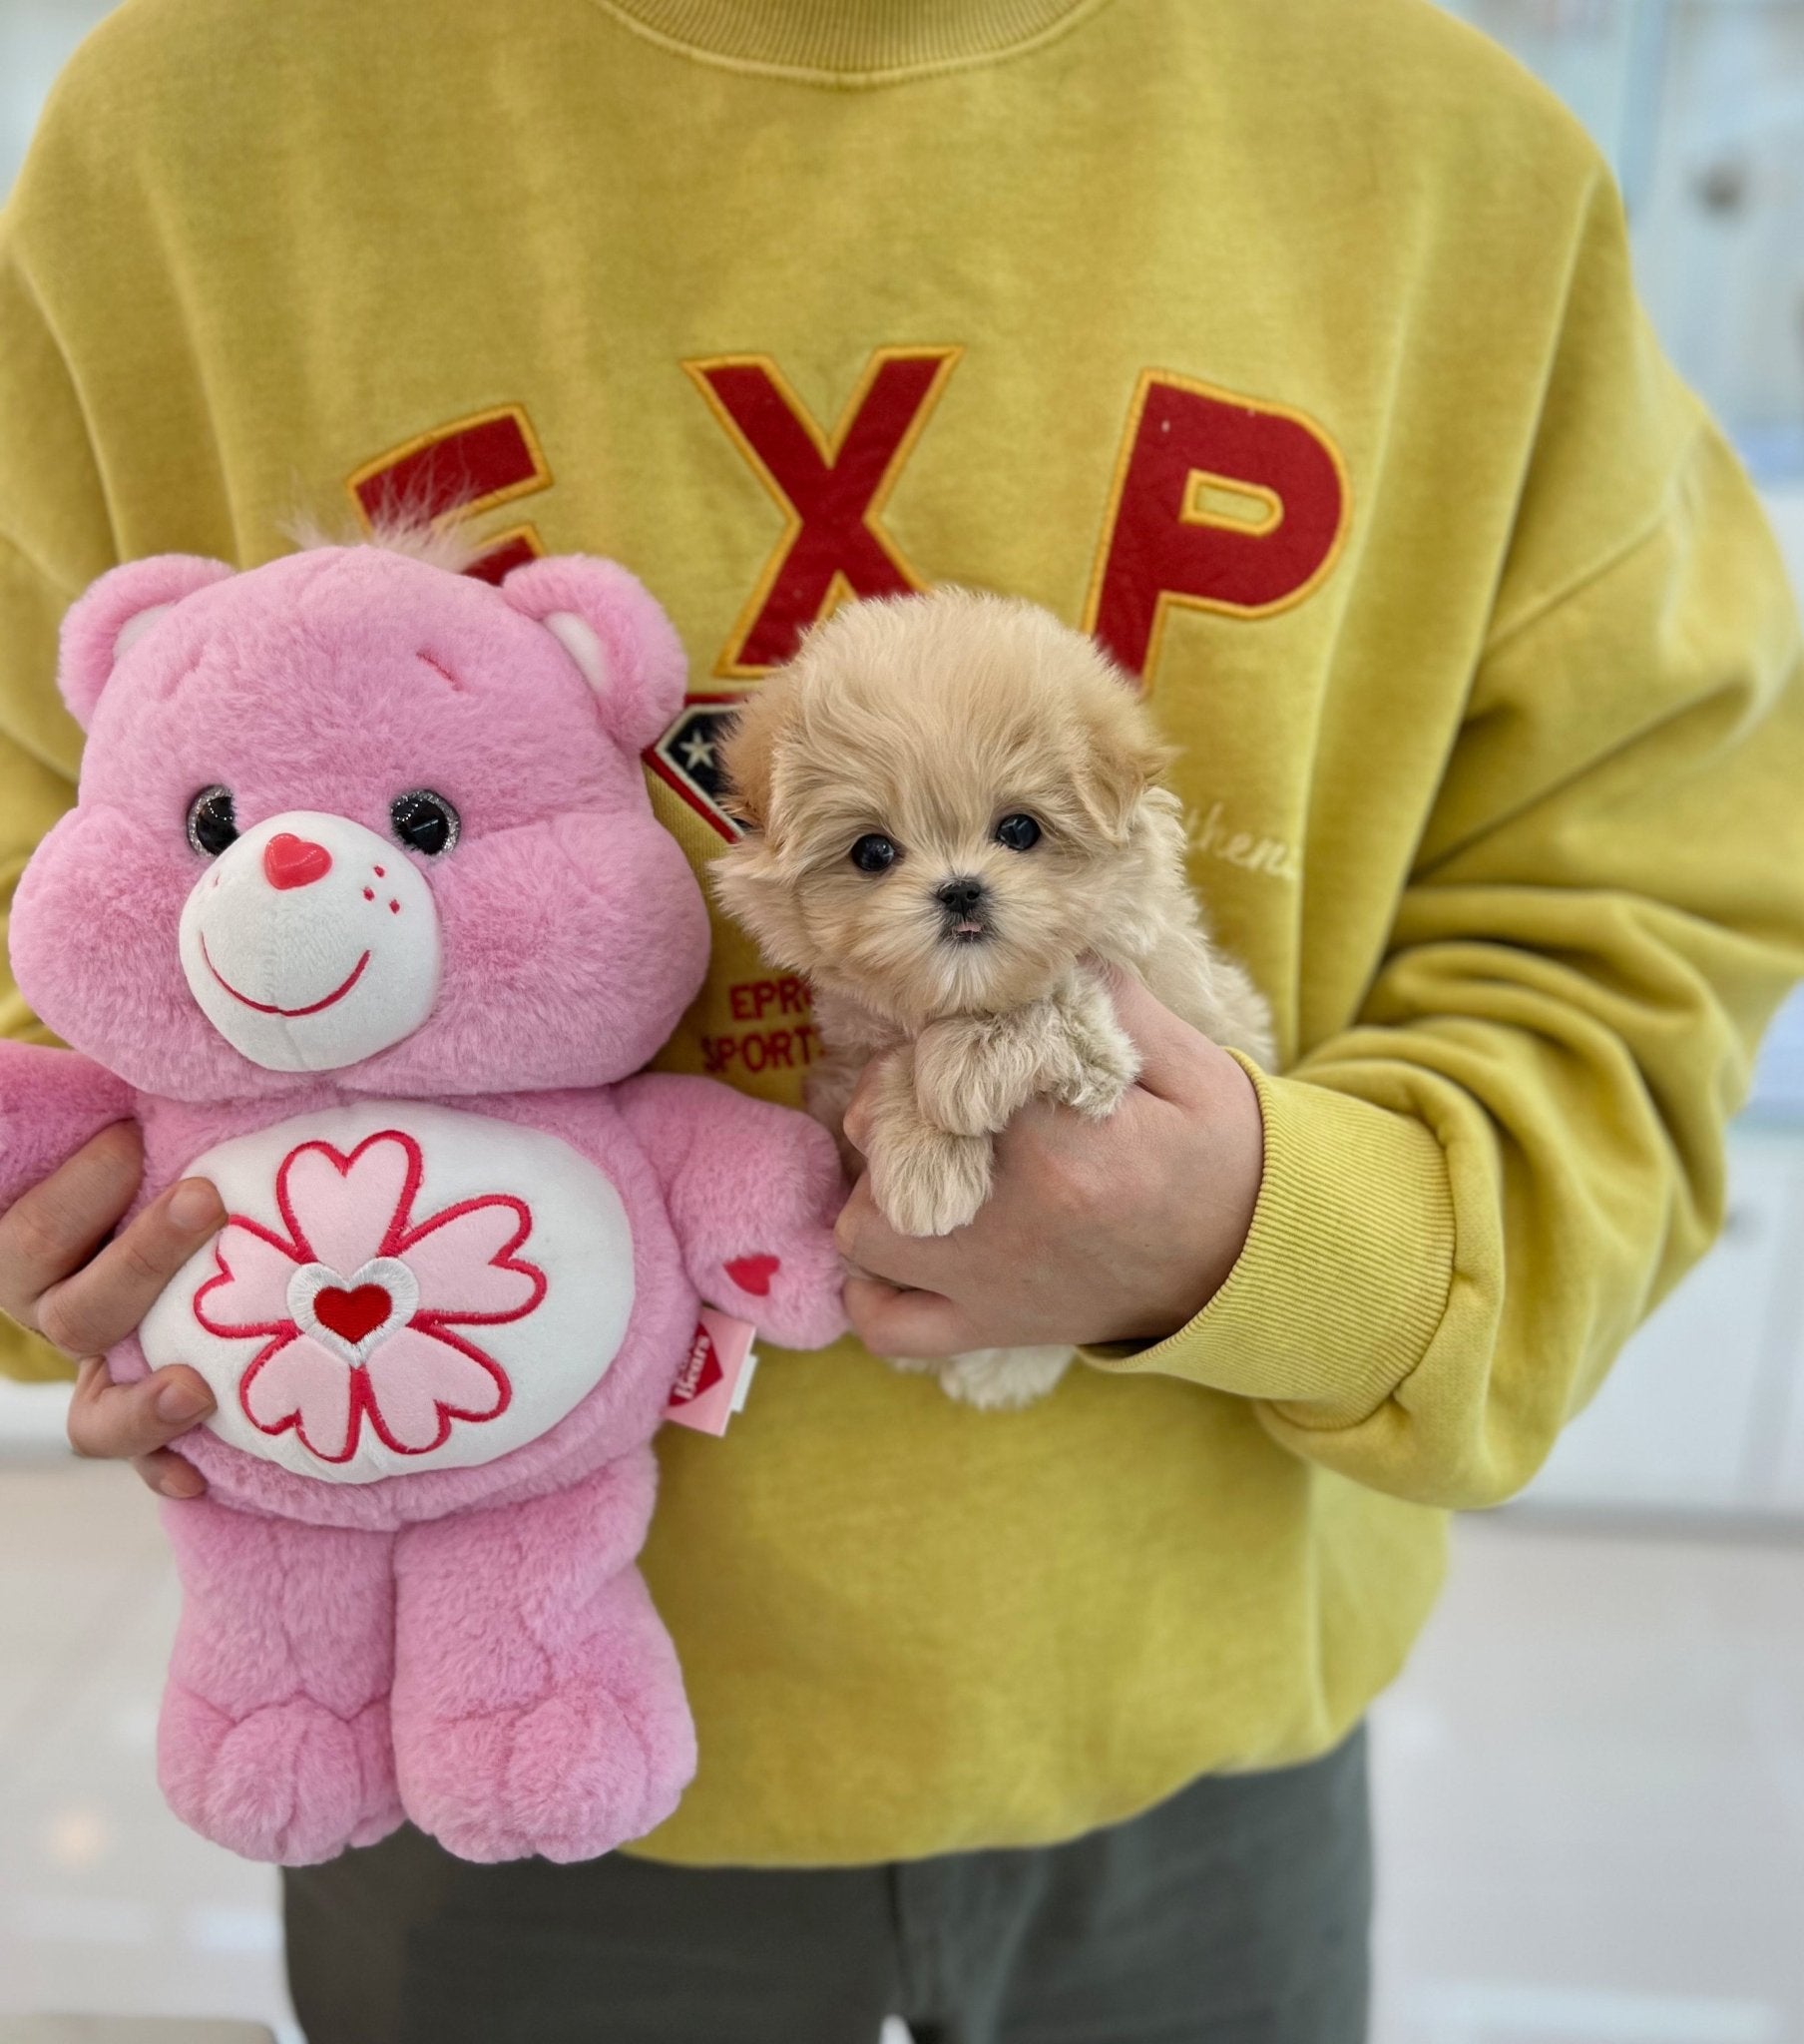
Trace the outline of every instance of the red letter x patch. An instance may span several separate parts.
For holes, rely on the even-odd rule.
[[[924,586],[880,527],[882,507],[963,350],[955,347],[877,349],[829,439],[769,357],[745,355],[684,362],[684,368],[785,515],[786,529],[716,663],[716,673],[730,677],[756,677],[790,657],[802,633],[847,594],[862,598],[908,593]]]

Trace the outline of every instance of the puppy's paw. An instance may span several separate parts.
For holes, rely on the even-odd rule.
[[[1057,1100],[1089,1118],[1103,1119],[1113,1112],[1139,1075],[1140,1059],[1132,1041],[1110,1017],[1094,1025],[1073,1027],[1067,1046],[1070,1055],[1057,1072],[1050,1090]]]
[[[881,1358],[887,1366],[904,1373],[938,1376],[945,1366],[941,1360],[904,1357],[887,1357]]]
[[[874,1148],[869,1160],[872,1195],[881,1214],[898,1233],[913,1237],[942,1236],[973,1221],[989,1195],[992,1169],[992,1146],[989,1136],[961,1136],[922,1126],[904,1135],[893,1136]]]
[[[915,1041],[913,1066],[916,1101],[922,1117],[936,1128],[964,1137],[999,1133],[1036,1090],[1039,1060],[1031,1014],[998,1018],[951,1017],[929,1024]]]
[[[1077,1352],[1069,1346],[1033,1346],[1021,1348],[994,1348],[968,1352],[952,1358],[939,1366],[940,1385],[949,1397],[984,1410],[1018,1409],[1049,1393],[1062,1378]]]
[[[1137,1063],[1126,1069],[1088,1066],[1074,1072],[1055,1092],[1054,1098],[1088,1118],[1101,1120],[1113,1113],[1137,1076]]]

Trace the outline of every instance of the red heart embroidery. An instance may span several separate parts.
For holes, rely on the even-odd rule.
[[[325,1287],[319,1290],[313,1299],[313,1313],[320,1324],[353,1346],[380,1325],[391,1314],[393,1303],[390,1292],[382,1284],[366,1283],[355,1288]]]
[[[768,1295],[771,1278],[780,1267],[780,1260],[773,1255],[759,1254],[738,1259],[725,1264],[724,1269],[727,1276],[738,1287],[749,1293],[760,1296]]]

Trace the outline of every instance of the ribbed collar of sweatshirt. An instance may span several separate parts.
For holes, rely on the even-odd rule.
[[[599,0],[609,13],[655,41],[712,62],[804,80],[842,85],[878,83],[989,61],[1042,46],[1108,4],[1108,0]]]

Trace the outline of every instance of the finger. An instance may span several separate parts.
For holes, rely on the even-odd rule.
[[[841,1257],[854,1268],[864,1269],[863,1252],[875,1248],[886,1225],[875,1206],[868,1172],[863,1172],[856,1180],[834,1224],[835,1246]]]
[[[835,1224],[835,1244],[842,1258],[855,1272],[881,1278],[897,1286],[932,1288],[936,1279],[946,1277],[949,1257],[957,1254],[944,1238],[906,1238],[893,1229],[876,1206],[868,1173],[859,1177]]]
[[[166,1285],[226,1219],[216,1189],[205,1179],[186,1179],[169,1188],[85,1267],[41,1293],[34,1307],[37,1328],[54,1344],[77,1356],[104,1352],[135,1329]]]
[[[133,1467],[146,1484],[162,1496],[188,1500],[203,1495],[207,1488],[206,1480],[195,1467],[181,1455],[167,1449],[133,1458]]]
[[[26,1192],[0,1218],[0,1309],[27,1325],[35,1325],[32,1311],[41,1293],[82,1267],[124,1215],[138,1191],[142,1173],[142,1143],[135,1125],[120,1122],[99,1133],[48,1177]]]
[[[868,1155],[872,1123],[879,1090],[899,1053],[890,1052],[866,1061],[842,1118],[843,1134],[860,1156]]]
[[[854,1277],[847,1278],[844,1295],[845,1308],[853,1330],[874,1354],[935,1361],[983,1345],[975,1337],[961,1309],[942,1295],[928,1290],[902,1289],[873,1278]]]
[[[1183,1103],[1195,1094],[1198,1060],[1219,1053],[1206,1037],[1156,999],[1134,973],[1113,965],[1106,976],[1117,1019],[1140,1053],[1141,1067],[1136,1084],[1159,1098]]]
[[[96,1458],[131,1459],[151,1455],[188,1430],[215,1405],[212,1392],[199,1373],[185,1365],[170,1365],[135,1383],[118,1384],[109,1379],[104,1359],[96,1354],[82,1363],[70,1404],[67,1425],[69,1439],[77,1455]]]

